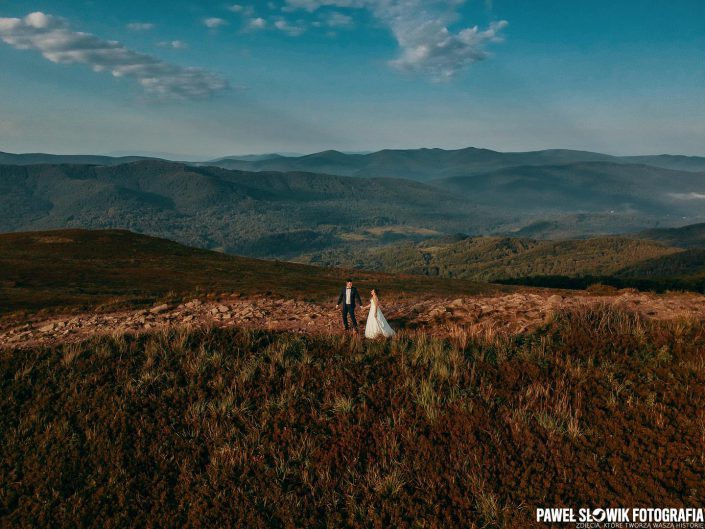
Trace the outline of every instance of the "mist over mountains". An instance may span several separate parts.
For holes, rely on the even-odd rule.
[[[664,169],[646,165],[617,164],[612,162],[578,162],[569,164],[513,167],[467,176],[460,176],[430,181],[432,185],[456,193],[472,196],[475,201],[482,204],[496,204],[499,196],[503,206],[522,211],[595,211],[607,210],[612,213],[649,212],[660,216],[679,215],[696,215],[704,210],[705,200],[697,198],[705,187],[705,173]]]
[[[503,153],[483,149],[471,148],[449,151],[439,149],[385,150],[367,154],[347,154],[331,150],[301,157],[277,154],[228,157],[205,163],[174,162],[152,158],[0,153],[0,232],[73,227],[96,228],[124,228],[197,246],[253,256],[298,259],[331,250],[353,252],[357,249],[460,233],[471,235],[514,235],[538,239],[587,237],[592,235],[637,232],[650,228],[675,227],[705,221],[705,158],[676,156],[619,157],[582,151],[552,150],[521,153]]]

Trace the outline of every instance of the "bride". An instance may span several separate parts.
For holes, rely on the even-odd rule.
[[[389,337],[394,336],[394,331],[390,326],[384,316],[380,308],[378,295],[378,291],[375,287],[370,293],[371,299],[369,306],[370,310],[367,318],[365,332],[365,337],[372,339],[380,336]]]

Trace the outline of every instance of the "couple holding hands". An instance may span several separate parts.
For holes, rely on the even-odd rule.
[[[369,307],[369,311],[366,323],[365,332],[365,337],[372,339],[382,336],[386,337],[390,337],[394,335],[394,331],[390,326],[384,316],[380,308],[379,299],[379,293],[377,288],[373,288],[370,293],[370,304],[363,308],[361,298],[351,279],[347,279],[346,284],[341,290],[336,307],[342,307],[342,319],[345,330],[349,330],[348,317],[352,324],[354,331],[358,333],[358,326],[355,314],[355,310],[358,303],[363,310]]]

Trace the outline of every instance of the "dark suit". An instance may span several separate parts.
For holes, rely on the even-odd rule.
[[[358,326],[355,315],[356,304],[363,305],[359,293],[355,287],[351,287],[350,298],[350,302],[348,305],[346,293],[347,287],[343,287],[341,290],[338,301],[338,305],[342,305],[342,316],[344,327],[348,331],[348,315],[349,315],[354,329],[358,331]]]

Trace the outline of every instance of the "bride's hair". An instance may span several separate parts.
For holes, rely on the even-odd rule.
[[[373,289],[372,287],[372,290],[378,298],[379,296],[379,292],[378,288],[374,287]]]

